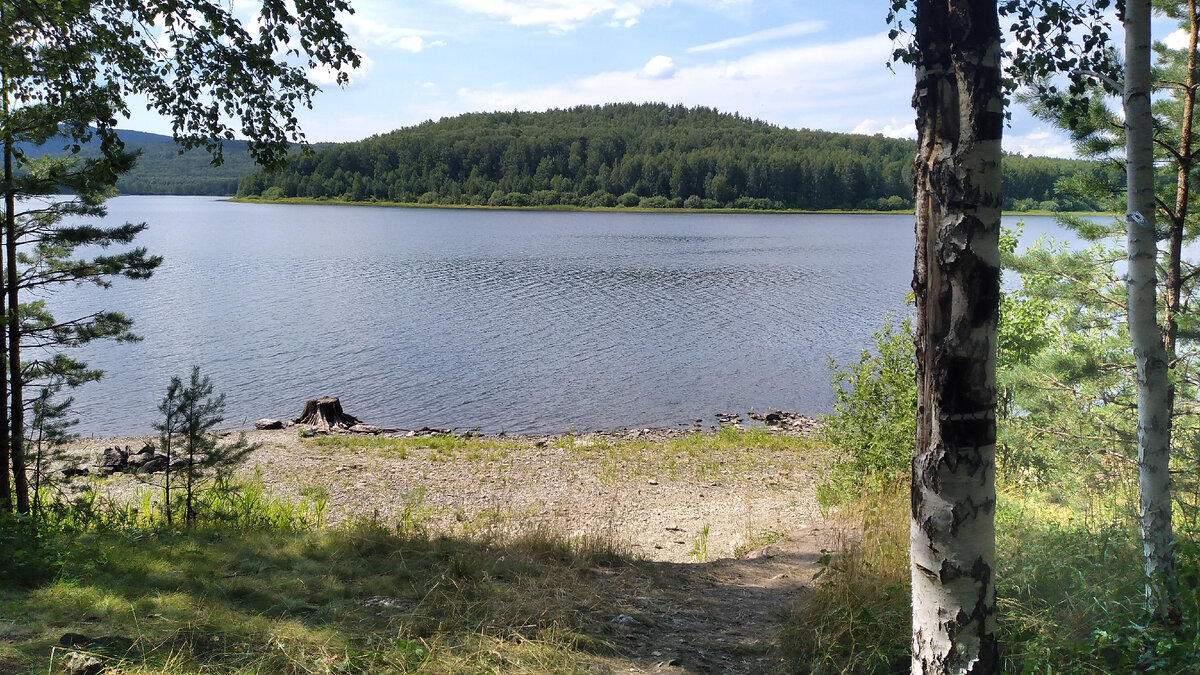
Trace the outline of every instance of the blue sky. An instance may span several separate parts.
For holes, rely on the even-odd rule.
[[[912,70],[898,65],[894,73],[886,67],[892,45],[886,35],[886,3],[876,0],[399,0],[351,0],[357,12],[344,20],[353,41],[365,58],[363,67],[344,90],[329,83],[301,119],[310,141],[349,141],[421,122],[467,112],[499,110],[540,110],[606,102],[649,101],[709,106],[787,127],[913,137]],[[1070,154],[1064,137],[1018,110],[1005,139],[1005,150],[1030,154]],[[139,113],[126,126],[141,130],[170,133],[166,122]],[[328,81],[328,74],[316,72],[315,79]]]

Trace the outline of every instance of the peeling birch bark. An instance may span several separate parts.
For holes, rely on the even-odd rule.
[[[919,137],[919,153],[914,166],[917,238],[913,287],[917,302],[917,354],[918,402],[916,455],[913,463],[911,545],[913,608],[913,674],[997,673],[994,567],[996,343],[999,297],[999,237],[1001,209],[1001,139],[1003,124],[1000,59],[1001,47],[995,0],[919,0],[916,4],[917,83],[914,99]]]

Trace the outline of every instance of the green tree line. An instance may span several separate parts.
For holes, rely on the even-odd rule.
[[[170,136],[121,129],[118,134],[128,151],[137,154],[137,160],[133,167],[117,179],[116,188],[122,194],[171,195],[204,195],[223,196],[235,194],[241,178],[256,169],[245,141],[226,141],[221,165],[213,165],[211,154],[202,149],[182,150]],[[95,158],[101,156],[100,138],[94,136],[89,140],[77,143],[62,136],[56,136],[40,145],[29,143],[20,144],[20,150],[31,158],[46,156],[72,155],[71,146],[78,144],[80,149],[77,155],[86,158]]]
[[[238,196],[461,205],[698,208],[907,210],[912,208],[911,165],[916,146],[911,140],[784,128],[709,108],[659,104],[611,104],[538,112],[473,113],[421,124],[356,142],[327,146],[311,154],[294,155],[285,170],[249,175],[239,185]],[[1073,160],[1012,156],[1005,161],[1006,206],[1015,210],[1092,210],[1097,206],[1085,200],[1057,196],[1056,181],[1079,173],[1099,170],[1092,164]]]

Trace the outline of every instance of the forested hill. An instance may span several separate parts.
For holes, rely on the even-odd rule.
[[[332,200],[517,206],[548,205],[782,209],[911,209],[910,165],[916,149],[913,142],[882,137],[787,129],[702,107],[690,108],[660,104],[609,104],[535,113],[525,112],[473,113],[426,123],[355,142],[326,147],[308,156],[295,155],[285,171],[247,176],[239,187],[238,196],[267,198],[294,197]],[[1010,157],[1005,162],[1008,207],[1087,209],[1095,205],[1061,200],[1053,205],[1055,180],[1091,166],[1081,161]]]
[[[226,141],[224,145],[224,163],[220,166],[212,166],[210,154],[201,148],[182,153],[170,136],[120,129],[119,135],[129,151],[138,150],[141,154],[133,170],[118,180],[117,189],[122,194],[220,195],[234,195],[241,178],[256,170],[245,141]],[[41,146],[22,146],[23,150],[32,157],[64,153],[63,143],[52,139]],[[84,157],[99,155],[98,141],[83,145],[81,153]]]

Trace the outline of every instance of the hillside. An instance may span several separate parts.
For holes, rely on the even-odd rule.
[[[211,155],[201,148],[182,153],[170,136],[120,129],[119,134],[129,150],[140,151],[140,156],[133,170],[118,180],[117,189],[122,194],[219,195],[232,195],[236,192],[240,178],[256,170],[256,166],[250,158],[245,141],[226,141],[224,147],[224,163],[220,166],[211,165]],[[53,139],[41,146],[23,146],[23,150],[32,157],[65,152],[62,144]],[[86,157],[100,154],[98,141],[93,141],[82,146],[81,154]]]
[[[782,209],[866,209],[899,210],[911,208],[910,165],[916,149],[913,141],[818,131],[788,129],[702,107],[690,108],[660,104],[609,104],[535,113],[523,112],[472,113],[425,123],[356,142],[329,146],[309,155],[295,155],[287,169],[270,174],[256,173],[241,181],[238,196],[268,198],[294,197],[329,200],[512,206],[547,206],[551,205]],[[1094,204],[1057,199],[1054,189],[1055,180],[1095,166],[1078,160],[1006,157],[1006,197],[1009,207],[1092,209]]]

